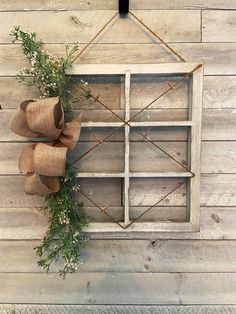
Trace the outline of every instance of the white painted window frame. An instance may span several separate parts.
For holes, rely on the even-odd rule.
[[[200,165],[201,143],[202,100],[203,72],[203,66],[199,66],[191,75],[190,81],[189,104],[189,116],[187,121],[162,121],[130,122],[130,125],[136,127],[153,126],[190,127],[188,142],[189,142],[188,159],[188,167],[195,176],[191,177],[188,172],[154,173],[129,173],[129,137],[130,129],[129,125],[125,125],[125,161],[124,172],[120,173],[79,173],[79,177],[89,177],[124,178],[124,226],[129,223],[129,183],[130,177],[189,177],[187,206],[189,210],[189,222],[135,222],[126,229],[123,229],[114,222],[90,222],[87,232],[98,233],[113,233],[148,232],[196,232],[200,231]],[[166,76],[171,75],[184,75],[194,70],[200,64],[192,63],[167,63],[163,64],[77,64],[73,66],[68,74],[73,75],[125,75],[125,121],[129,120],[130,116],[130,104],[129,100],[131,75],[146,74],[154,74]],[[115,127],[122,126],[124,122],[84,122],[81,127]]]

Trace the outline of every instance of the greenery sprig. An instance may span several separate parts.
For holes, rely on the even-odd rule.
[[[65,176],[60,178],[60,191],[46,196],[46,205],[45,210],[49,215],[49,228],[43,240],[41,245],[35,248],[36,253],[39,257],[38,265],[48,272],[52,263],[59,261],[64,264],[59,273],[64,278],[67,273],[72,273],[76,271],[79,263],[81,262],[80,250],[87,238],[83,230],[89,223],[89,219],[86,215],[83,209],[83,204],[78,202],[74,197],[74,193],[81,188],[77,184],[76,173],[72,167],[67,162]],[[20,26],[16,26],[10,34],[14,42],[20,42],[23,52],[30,62],[31,68],[24,68],[18,75],[19,81],[31,86],[36,87],[40,94],[40,98],[52,97],[59,96],[68,120],[72,109],[73,97],[70,87],[71,78],[67,73],[80,47],[77,44],[73,46],[65,45],[65,57],[57,57],[49,55],[43,48],[43,42],[37,39],[36,33],[29,33],[21,31]],[[90,92],[87,87],[87,83],[81,80],[79,83],[87,92],[82,97],[89,97]]]

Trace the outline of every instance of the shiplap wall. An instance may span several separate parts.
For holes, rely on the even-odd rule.
[[[236,121],[236,4],[235,0],[169,1],[131,1],[130,8],[175,48],[188,62],[204,62],[204,75],[201,196],[201,232],[193,234],[169,234],[149,235],[149,240],[136,239],[130,240],[90,240],[83,252],[85,261],[77,274],[70,276],[64,281],[58,278],[56,266],[50,274],[44,274],[36,265],[36,259],[33,249],[42,237],[47,227],[47,219],[34,207],[43,203],[39,198],[24,196],[22,185],[22,177],[17,176],[17,157],[25,144],[23,139],[15,135],[8,130],[9,117],[21,100],[34,95],[32,90],[16,83],[13,76],[27,64],[18,45],[12,45],[8,35],[13,25],[20,25],[26,29],[35,30],[44,41],[46,49],[53,54],[63,54],[63,42],[81,41],[82,47],[117,9],[117,1],[113,0],[93,1],[22,0],[16,1],[0,0],[0,101],[2,109],[0,113],[0,240],[0,303],[75,304],[99,304],[180,305],[196,305],[189,308],[178,308],[182,311],[200,312],[198,305],[236,304],[236,298]],[[98,44],[81,57],[81,62],[90,63],[140,63],[173,62],[173,56],[161,47],[133,21],[129,19],[122,19],[109,28],[100,39]],[[233,312],[236,308],[204,306],[202,311],[222,313],[227,310]],[[169,311],[169,307],[137,308],[134,313],[148,311]],[[87,306],[86,313],[112,311],[111,307],[97,307],[92,309]],[[117,311],[131,312],[130,307],[119,307]],[[41,308],[41,310],[56,312],[58,308]],[[13,308],[7,305],[2,310],[10,313]],[[177,213],[181,216],[181,209],[176,208]],[[171,312],[179,311],[173,306]],[[182,135],[177,133],[176,137],[180,139]]]

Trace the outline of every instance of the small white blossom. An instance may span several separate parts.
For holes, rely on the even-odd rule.
[[[72,189],[74,191],[79,191],[80,189],[80,185],[76,185],[78,186],[73,186]]]
[[[77,270],[78,269],[77,264],[78,266],[77,262],[76,262],[71,259],[70,260],[66,260],[66,263],[65,261],[64,266],[70,268],[72,270]]]

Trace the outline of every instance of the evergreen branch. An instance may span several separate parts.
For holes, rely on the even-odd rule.
[[[86,235],[82,229],[89,224],[89,219],[84,212],[83,208],[83,204],[78,202],[74,197],[75,192],[79,190],[79,186],[76,184],[77,178],[72,166],[66,163],[66,169],[65,176],[60,178],[60,190],[45,197],[46,205],[45,209],[49,214],[49,228],[41,244],[35,248],[36,253],[39,257],[38,265],[48,272],[52,263],[59,261],[63,261],[63,266],[58,273],[65,279],[66,273],[72,273],[76,271],[79,263],[81,262],[80,250],[86,240]],[[73,96],[70,90],[70,76],[67,75],[67,71],[71,66],[75,55],[79,49],[78,45],[71,46],[67,45],[65,47],[66,57],[57,57],[49,55],[43,48],[41,41],[37,39],[36,33],[28,33],[21,31],[20,26],[16,26],[10,34],[13,38],[13,42],[20,42],[23,52],[30,62],[32,68],[24,68],[18,75],[19,82],[22,82],[30,86],[35,86],[42,98],[59,96],[68,119],[72,108],[72,102]],[[81,80],[80,85],[86,88],[87,83]],[[83,97],[89,97],[90,93],[89,88],[88,91]]]

